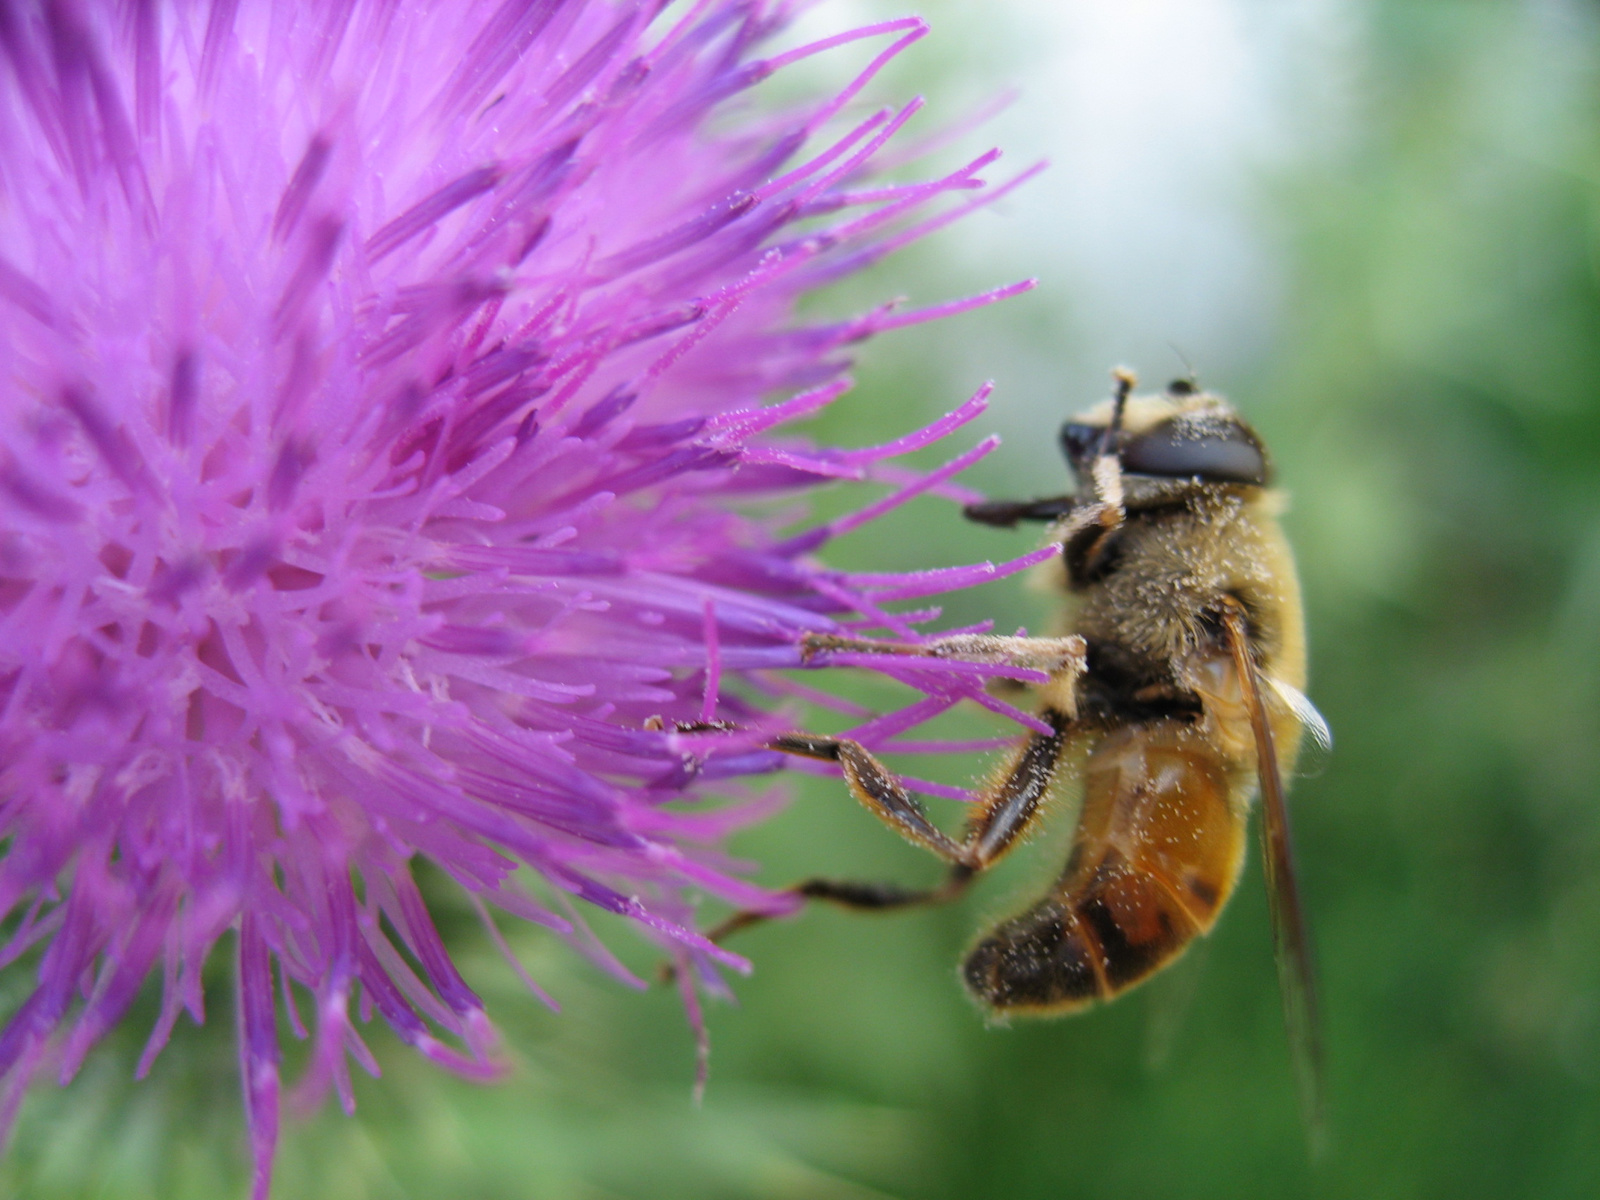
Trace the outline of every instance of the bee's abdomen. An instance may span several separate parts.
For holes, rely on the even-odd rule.
[[[972,948],[963,967],[968,988],[987,1006],[999,1012],[1068,1012],[1099,999],[1108,999],[1146,979],[1179,956],[1194,937],[1209,930],[1232,889],[1243,857],[1244,807],[1235,801],[1225,765],[1180,722],[1162,721],[1107,733],[1090,752],[1085,769],[1085,795],[1070,861],[1053,891],[1033,908],[1001,924]]]
[[[1099,948],[1085,933],[1075,915],[1053,895],[1022,914],[1007,921],[979,941],[964,961],[963,975],[968,988],[984,1005],[999,1012],[1014,1011],[1060,1012],[1079,1007],[1102,995]]]

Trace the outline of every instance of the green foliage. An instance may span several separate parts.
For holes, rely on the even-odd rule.
[[[985,920],[1014,903],[1027,863],[956,909],[880,920],[827,912],[752,932],[738,946],[759,964],[736,1005],[712,1005],[712,1083],[702,1108],[692,1105],[693,1049],[674,996],[627,993],[532,930],[512,935],[539,979],[567,1008],[557,1017],[536,1005],[482,945],[463,964],[503,1021],[520,1066],[506,1084],[486,1090],[450,1080],[377,1038],[388,1079],[358,1080],[356,1115],[289,1124],[275,1196],[757,1199],[1059,1200],[1060,1197],[1588,1197],[1600,1186],[1600,37],[1593,15],[1575,4],[1377,2],[1362,8],[1343,136],[1309,140],[1257,176],[1254,217],[1276,237],[1284,280],[1277,327],[1230,378],[1210,377],[1205,361],[1239,361],[1231,347],[1187,346],[1207,383],[1229,394],[1267,436],[1288,488],[1313,632],[1313,693],[1339,743],[1319,775],[1299,780],[1291,797],[1323,982],[1331,1100],[1331,1152],[1308,1163],[1282,1029],[1256,865],[1204,952],[1176,974],[1113,1008],[1063,1022],[987,1029],[954,974],[961,949]],[[217,1011],[205,1031],[183,1028],[151,1081],[129,1082],[140,1038],[128,1030],[67,1091],[39,1090],[25,1107],[0,1193],[38,1198],[242,1195],[245,1153],[231,1058],[231,1012]],[[864,351],[863,385],[820,432],[848,444],[900,431],[963,397],[979,381],[962,373],[1022,346],[1046,363],[1081,343],[1062,287],[999,311],[901,335]],[[737,843],[773,884],[819,870],[838,875],[930,880],[935,868],[852,805],[837,786],[808,780],[785,815]],[[948,505],[933,500],[851,537],[833,556],[884,570],[1022,553],[1028,538],[963,525]],[[875,292],[914,289],[921,299],[999,281],[930,246],[879,271]],[[1062,395],[1048,375],[1000,389],[996,410],[1025,410],[1043,443],[1062,414],[1093,396]],[[953,622],[994,614],[1003,626],[1046,621],[1045,601],[1010,580],[963,598]],[[979,470],[998,495],[1050,487],[1039,448],[1013,440]],[[1093,378],[1111,363],[1091,347],[1056,366],[1063,377]]]

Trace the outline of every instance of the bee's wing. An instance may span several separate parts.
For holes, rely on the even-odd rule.
[[[1274,739],[1262,694],[1261,679],[1252,657],[1243,607],[1230,607],[1224,615],[1230,644],[1256,743],[1262,808],[1263,859],[1286,1024],[1303,1107],[1314,1153],[1319,1150],[1323,1136],[1323,1073],[1321,1038],[1314,973],[1304,913],[1295,876],[1290,826]]]
[[[1261,674],[1259,684],[1275,729],[1281,729],[1284,715],[1292,716],[1304,736],[1299,739],[1290,763],[1280,758],[1279,766],[1286,779],[1286,787],[1295,779],[1316,777],[1323,773],[1331,756],[1333,737],[1327,723],[1308,698],[1293,686],[1271,675]],[[1280,743],[1279,750],[1288,749]]]
[[[1181,1030],[1189,1018],[1212,944],[1210,939],[1201,937],[1193,940],[1178,960],[1157,974],[1144,986],[1146,1015],[1143,1055],[1145,1069],[1153,1075],[1167,1070],[1172,1052],[1179,1043]]]
[[[1303,692],[1278,679],[1268,678],[1267,684],[1280,700],[1294,715],[1319,750],[1325,753],[1333,749],[1333,735],[1325,719]]]

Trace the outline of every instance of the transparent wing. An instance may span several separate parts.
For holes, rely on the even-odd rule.
[[[1174,1050],[1180,1042],[1180,1033],[1190,1017],[1212,944],[1210,938],[1196,937],[1178,961],[1152,978],[1144,987],[1146,1018],[1143,1051],[1143,1066],[1152,1075],[1166,1071]]]
[[[1316,746],[1324,753],[1333,749],[1333,735],[1325,719],[1303,692],[1280,680],[1274,678],[1267,681],[1270,688],[1294,715],[1311,737]]]
[[[1292,755],[1284,754],[1285,746],[1278,745],[1280,769],[1287,780],[1318,777],[1323,773],[1331,756],[1333,735],[1326,721],[1303,692],[1279,679],[1261,674],[1256,682],[1275,721],[1284,714],[1291,715],[1305,733]]]
[[[1235,603],[1224,614],[1243,697],[1249,710],[1256,745],[1262,806],[1261,830],[1264,867],[1286,1025],[1313,1154],[1319,1153],[1325,1138],[1322,1047],[1314,971],[1305,918],[1294,871],[1291,832],[1275,744],[1262,693],[1261,679],[1251,653],[1244,610]]]

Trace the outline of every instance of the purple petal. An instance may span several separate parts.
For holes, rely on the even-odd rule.
[[[896,602],[989,580],[1049,557],[881,574],[840,573],[812,556],[828,542],[923,494],[964,497],[954,479],[994,445],[958,446],[931,472],[889,461],[948,437],[982,413],[988,389],[924,428],[881,445],[842,451],[784,432],[847,396],[846,357],[863,338],[1013,296],[1024,284],[918,308],[889,304],[824,324],[798,317],[807,290],[869,262],[1005,191],[983,187],[988,154],[936,178],[885,183],[878,166],[920,101],[836,119],[926,27],[914,17],[878,23],[761,57],[793,6],[779,0],[697,0],[664,25],[660,1],[507,0],[464,6],[349,0],[294,10],[262,0],[101,4],[0,3],[0,108],[9,206],[0,271],[0,676],[0,965],[38,954],[38,974],[0,1033],[0,1131],[47,1056],[72,1075],[159,970],[162,1002],[137,1069],[145,1075],[184,1012],[202,1021],[208,960],[233,931],[239,1065],[259,1198],[269,1191],[281,1100],[279,1025],[310,1041],[292,1107],[353,1100],[348,1059],[378,1070],[356,1024],[379,1017],[423,1057],[478,1080],[504,1071],[493,1027],[411,876],[417,859],[468,893],[507,957],[486,905],[550,931],[627,986],[645,986],[585,925],[586,906],[614,914],[678,961],[692,1027],[705,1032],[699,993],[749,964],[698,933],[696,898],[779,913],[797,902],[752,882],[718,843],[781,806],[782,789],[752,791],[749,779],[797,766],[762,746],[813,702],[845,712],[874,745],[965,753],[971,745],[913,736],[923,721],[964,700],[1037,724],[982,690],[996,666],[875,654],[801,660],[807,633],[881,630],[916,645],[939,612]],[[741,97],[777,71],[866,38],[874,55],[837,94],[746,110]],[[832,665],[856,664],[912,688],[917,698],[880,717],[829,693]],[[831,524],[807,525],[805,490],[835,478],[887,485]],[[651,721],[726,722],[732,728],[668,734]]]

